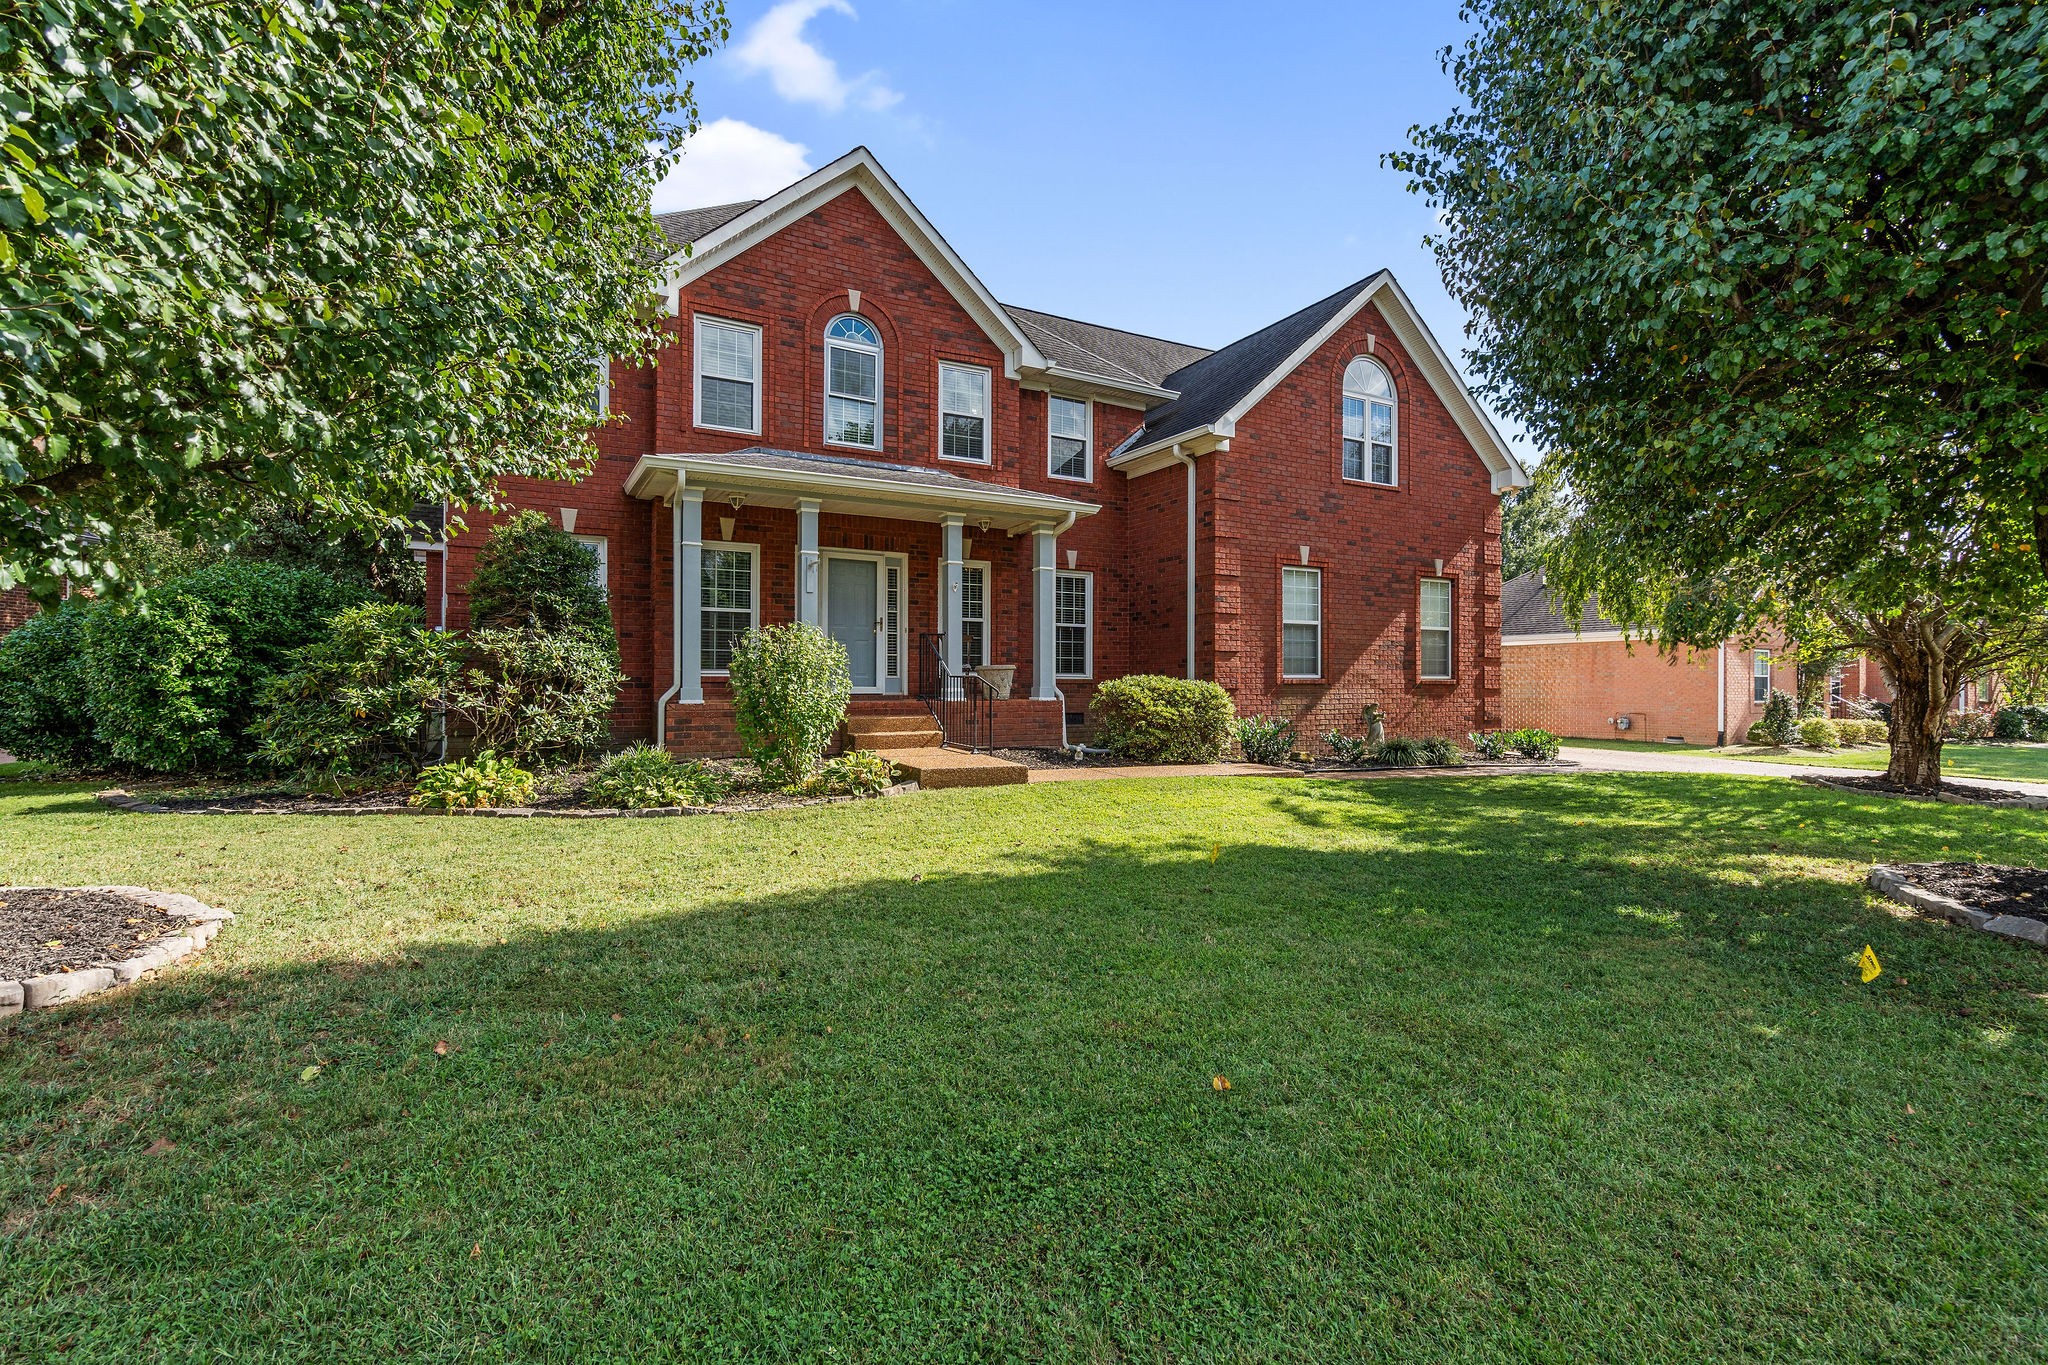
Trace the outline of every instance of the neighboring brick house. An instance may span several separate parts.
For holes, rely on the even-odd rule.
[[[1304,732],[1361,729],[1361,706],[1379,702],[1396,732],[1457,734],[1500,721],[1498,496],[1527,479],[1389,273],[1380,272],[1219,351],[1206,350],[998,303],[864,148],[765,200],[658,216],[676,252],[667,263],[666,344],[655,367],[610,366],[597,400],[615,419],[596,433],[596,468],[578,483],[507,480],[509,503],[541,510],[601,553],[629,678],[613,726],[620,737],[659,737],[679,753],[730,753],[735,743],[723,669],[734,640],[751,625],[809,620],[849,646],[859,715],[920,709],[915,697],[961,687],[977,665],[1014,665],[1014,694],[994,707],[1002,745],[1055,744],[1102,680],[1140,671],[1216,679],[1241,711],[1295,717]],[[429,611],[450,627],[467,623],[467,581],[490,522],[476,514],[452,542],[425,541]]]
[[[0,635],[4,635],[24,623],[37,613],[37,607],[25,589],[17,587],[0,591]]]
[[[1682,648],[1670,655],[1639,635],[1632,640],[1590,604],[1577,622],[1559,612],[1540,569],[1507,582],[1501,591],[1505,710],[1510,726],[1539,726],[1564,736],[1719,744],[1741,742],[1761,714],[1772,690],[1796,691],[1796,666],[1782,639],[1765,641],[1753,647],[1732,640],[1710,649]],[[1875,663],[1861,656],[1837,671],[1830,683],[1831,712],[1846,716],[1852,703],[1891,698]]]

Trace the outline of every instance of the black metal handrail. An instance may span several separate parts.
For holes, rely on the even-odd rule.
[[[973,753],[992,752],[996,746],[994,730],[994,689],[985,678],[972,671],[950,669],[946,663],[945,634],[928,632],[921,635],[918,697],[925,703],[941,730],[943,744],[962,747]]]

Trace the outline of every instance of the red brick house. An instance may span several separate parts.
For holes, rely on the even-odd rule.
[[[0,635],[4,635],[24,623],[37,613],[37,607],[24,588],[0,589]]]
[[[1056,744],[1102,680],[1140,671],[1216,679],[1244,713],[1283,713],[1311,731],[1360,728],[1361,705],[1378,701],[1397,732],[1455,734],[1500,721],[1498,496],[1527,479],[1391,275],[1381,271],[1216,352],[999,303],[864,148],[765,199],[660,216],[675,253],[666,263],[666,346],[654,367],[609,366],[597,399],[613,419],[596,434],[596,468],[577,483],[507,482],[510,503],[541,510],[600,551],[629,677],[614,723],[620,737],[658,737],[678,752],[717,754],[735,747],[723,671],[734,640],[752,625],[812,621],[848,645],[859,715],[926,716],[919,694],[980,687],[966,676],[979,666],[1014,666],[1015,690],[992,706],[1000,745]],[[488,522],[473,515],[468,532],[426,550],[429,612],[453,628],[466,624],[466,585]]]

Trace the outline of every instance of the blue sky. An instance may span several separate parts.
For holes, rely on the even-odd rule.
[[[1447,297],[1423,239],[1433,214],[1379,158],[1405,146],[1409,125],[1439,120],[1457,101],[1436,54],[1463,35],[1454,2],[1220,4],[1202,0],[1041,0],[1027,7],[972,0],[728,0],[733,41],[693,73],[706,126],[655,197],[657,210],[757,197],[860,144],[868,145],[1001,300],[1211,347],[1231,341],[1384,266],[1391,269],[1462,367],[1464,313]]]

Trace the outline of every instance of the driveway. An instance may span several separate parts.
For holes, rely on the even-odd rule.
[[[1809,765],[1730,759],[1709,754],[1647,750],[1639,751],[1565,746],[1559,755],[1588,770],[1790,776],[1805,774],[1838,777],[1865,775],[1865,770]],[[2022,792],[2031,795],[2048,795],[2048,783],[1996,778],[1945,776],[1943,780],[1947,785],[1985,787]]]

